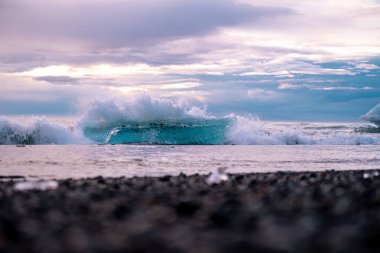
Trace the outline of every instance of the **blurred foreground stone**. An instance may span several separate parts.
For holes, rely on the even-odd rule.
[[[0,182],[0,252],[171,252],[196,252],[201,253],[226,252],[380,252],[380,179],[378,171],[327,171],[323,172],[291,172],[252,174],[229,174],[227,181],[211,185],[206,182],[207,176],[200,175],[153,178],[96,178],[80,180],[59,180],[57,189],[19,191],[15,189],[16,182],[10,181]]]

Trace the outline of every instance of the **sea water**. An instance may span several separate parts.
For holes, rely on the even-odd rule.
[[[65,178],[82,178],[99,176],[118,177],[178,175],[179,173],[190,174],[207,174],[220,167],[226,168],[227,173],[271,172],[276,171],[304,171],[327,170],[380,169],[380,145],[374,145],[260,145],[177,145],[173,146],[167,145],[163,146],[147,145],[40,145],[20,147],[9,145],[0,147],[0,176],[16,175],[25,177],[30,180]]]
[[[364,169],[380,169],[380,129],[377,125],[364,122],[347,123],[293,122],[266,122],[249,115],[244,116],[233,114],[217,116],[207,113],[205,109],[178,104],[170,100],[152,98],[144,96],[131,101],[118,103],[114,101],[96,101],[84,109],[80,114],[70,117],[10,117],[0,116],[0,175],[4,176],[15,175],[39,179],[72,177],[77,178],[99,176],[153,176],[201,173],[206,174],[220,167],[226,168],[229,173],[280,171]],[[375,110],[368,113],[374,118]]]

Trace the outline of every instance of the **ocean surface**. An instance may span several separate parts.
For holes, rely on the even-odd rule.
[[[180,129],[193,140],[205,136],[204,140],[213,141],[215,145],[179,145],[171,144],[181,132],[178,128],[173,136],[169,134],[170,142],[165,145],[157,145],[155,140],[150,144],[144,136],[145,130],[137,133],[143,137],[141,143],[123,144],[123,138],[130,138],[131,133],[125,132],[129,128],[124,126],[118,138],[113,139],[115,143],[111,144],[106,139],[114,129],[110,129],[102,138],[91,136],[93,139],[73,128],[71,119],[24,119],[24,125],[16,119],[3,118],[20,132],[27,132],[21,136],[29,141],[19,141],[0,146],[0,176],[22,176],[29,180],[79,178],[102,176],[117,177],[177,175],[181,173],[190,174],[198,173],[207,174],[221,167],[226,168],[228,173],[282,171],[376,169],[380,169],[380,135],[377,127],[366,123],[338,123],[262,122],[255,119],[246,119],[239,130],[236,125],[227,127],[222,134],[212,135],[214,139],[210,139],[206,130],[214,131],[220,126],[203,128],[205,124],[216,123],[208,120],[201,125],[201,135],[197,131],[197,127],[189,124],[187,128],[182,125]],[[157,132],[162,125],[148,125],[143,125]],[[2,130],[2,138],[9,138]],[[197,136],[192,139],[191,130]],[[167,132],[174,127],[169,125]],[[155,136],[148,132],[149,138]]]
[[[291,171],[337,170],[368,169],[380,169],[380,145],[260,145],[178,145],[174,146],[168,145],[163,146],[147,145],[40,145],[21,147],[17,147],[13,145],[2,145],[0,149],[0,176],[7,176],[14,175],[23,176],[30,180],[65,178],[82,178],[100,176],[118,177],[178,175],[179,173],[192,174],[198,173],[207,174],[220,167],[226,168],[228,173],[252,172]]]
[[[118,103],[111,101],[97,101],[88,106],[76,116],[68,117],[60,117],[0,116],[0,176],[16,175],[31,179],[64,178],[78,178],[98,176],[152,176],[200,173],[205,174],[220,167],[226,168],[228,172],[250,172],[320,170],[380,169],[380,128],[377,120],[379,116],[379,105],[362,117],[370,122],[341,123],[309,122],[267,122],[250,115],[236,115],[232,114],[217,116],[208,114],[204,109],[195,107],[190,108],[169,100],[155,100],[149,97],[141,97],[133,101]]]

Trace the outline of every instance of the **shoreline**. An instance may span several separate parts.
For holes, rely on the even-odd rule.
[[[51,190],[16,191],[14,186],[17,181],[0,181],[0,252],[206,252],[365,252],[377,252],[380,248],[378,240],[380,233],[380,181],[379,170],[350,170],[343,171],[287,172],[236,174],[229,174],[229,180],[216,185],[206,184],[207,175],[119,178],[94,178],[58,180],[58,188]]]

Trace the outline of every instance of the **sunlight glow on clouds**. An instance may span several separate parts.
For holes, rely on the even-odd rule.
[[[321,108],[335,107],[334,111],[349,112],[352,120],[380,101],[380,2],[372,0],[322,0],[318,1],[276,0],[177,0],[146,0],[136,1],[108,0],[56,1],[34,0],[3,0],[0,5],[0,36],[2,40],[0,47],[0,99],[28,107],[31,102],[42,102],[63,101],[60,105],[68,107],[73,101],[92,98],[98,94],[109,96],[118,93],[129,97],[138,92],[151,93],[158,96],[180,99],[207,104],[212,112],[251,112],[263,115],[273,115],[290,116],[275,110],[285,107],[293,114],[297,114],[301,104],[308,103],[309,115],[315,111],[318,115],[328,114],[331,110]]]
[[[161,74],[162,72],[155,68],[149,66],[145,64],[140,64],[125,66],[114,66],[106,64],[103,64],[86,67],[73,67],[66,65],[52,65],[52,66],[36,68],[29,71],[23,72],[19,74],[32,77],[47,76],[65,76],[76,77],[99,76],[115,76],[137,74]]]
[[[119,91],[126,94],[129,94],[137,92],[147,92],[157,90],[182,90],[189,89],[201,86],[203,84],[192,82],[183,82],[181,83],[162,84],[154,85],[143,85],[128,87],[119,87],[115,88],[111,87],[111,90],[114,90]]]
[[[358,87],[338,86],[320,86],[316,85],[304,84],[299,85],[282,83],[278,87],[279,90],[285,90],[289,89],[291,90],[302,89],[321,90],[327,91],[338,90],[352,90],[350,91],[359,90],[371,90],[374,88],[366,86],[364,87]]]

